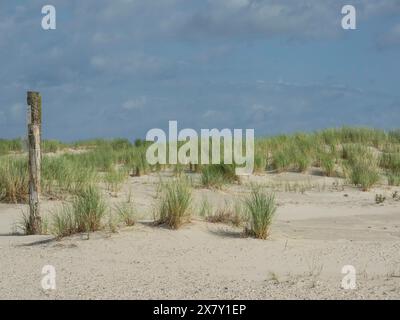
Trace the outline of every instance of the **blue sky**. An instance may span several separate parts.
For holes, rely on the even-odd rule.
[[[41,91],[43,102],[43,137],[70,140],[98,137],[144,138],[147,131],[153,128],[168,128],[168,120],[178,120],[178,128],[254,128],[256,136],[312,130],[345,125],[369,126],[387,129],[398,128],[400,121],[400,0],[194,0],[72,0],[20,1],[2,0],[0,6],[0,138],[18,137],[25,134],[26,90]],[[41,27],[41,7],[47,4],[55,5],[57,12],[57,30],[44,31]],[[341,9],[344,4],[353,4],[357,10],[357,30],[342,30],[341,25]]]

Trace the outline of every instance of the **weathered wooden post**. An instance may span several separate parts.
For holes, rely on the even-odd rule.
[[[28,138],[29,160],[29,208],[30,206],[29,224],[26,231],[29,234],[40,234],[42,230],[41,231],[40,203],[41,181],[41,97],[39,92],[27,92],[28,116]]]

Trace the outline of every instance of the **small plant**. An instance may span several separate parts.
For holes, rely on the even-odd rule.
[[[52,214],[51,232],[59,239],[77,233],[77,229],[76,225],[75,218],[72,206],[64,203],[60,210]]]
[[[178,229],[182,224],[190,219],[190,206],[192,198],[191,191],[190,187],[187,181],[183,179],[178,179],[171,182],[165,184],[161,186],[161,196],[159,200],[158,208],[158,224],[165,224],[173,229]]]
[[[206,221],[213,223],[220,223],[231,224],[236,227],[240,226],[243,222],[242,208],[239,202],[236,202],[232,209],[232,207],[226,200],[225,203],[224,207],[220,208],[218,208],[216,212],[213,214],[211,214],[206,217]]]
[[[105,174],[105,181],[107,185],[108,190],[112,192],[117,192],[121,190],[122,186],[123,183],[127,176],[127,172],[125,171],[126,170],[113,168]]]
[[[30,235],[34,234],[32,231],[32,222],[28,211],[23,211],[22,214],[22,218],[17,222],[15,226],[16,228],[15,233],[17,233],[18,229],[21,230],[24,235]],[[36,235],[38,231],[38,233],[43,235],[48,234],[49,230],[49,222],[47,218],[45,217],[41,217],[41,218],[38,222],[39,225],[36,229]]]
[[[112,233],[116,233],[117,231],[117,227],[118,227],[116,219],[114,215],[113,215],[111,211],[108,215],[106,227],[109,232]]]
[[[245,230],[246,233],[260,239],[266,239],[269,235],[269,229],[272,222],[272,219],[276,211],[275,197],[274,194],[269,194],[262,192],[260,187],[253,186],[251,193],[245,200],[245,206],[247,211],[249,215],[249,226]]]
[[[130,202],[124,202],[124,203],[117,205],[116,206],[116,211],[119,218],[124,224],[128,226],[132,226],[135,224],[136,212],[135,208],[133,206]]]
[[[206,197],[204,197],[200,203],[199,216],[204,218],[210,216],[212,213],[212,206]]]
[[[278,284],[280,283],[279,278],[276,272],[270,271],[269,272],[269,280],[275,282],[273,283]]]
[[[376,166],[372,163],[366,160],[360,160],[352,165],[350,169],[350,179],[353,184],[361,186],[363,191],[367,191],[375,184],[379,181],[380,177],[379,172]]]
[[[80,195],[74,198],[71,204],[64,204],[60,210],[53,214],[51,228],[52,233],[58,238],[60,238],[71,235],[76,233],[87,232],[87,233],[97,231],[102,228],[102,220],[105,214],[106,206],[98,189],[92,186],[81,191]]]
[[[102,198],[99,190],[92,186],[85,189],[77,196],[73,202],[73,210],[75,218],[78,233],[79,232],[83,232],[96,231],[101,229],[101,221],[105,213],[106,207],[105,203]]]
[[[375,197],[375,203],[378,204],[382,204],[386,199],[386,197],[381,194],[376,194]]]
[[[394,191],[396,192],[393,192],[392,197],[395,201],[400,201],[400,195],[398,191]]]
[[[311,159],[305,153],[301,152],[297,153],[299,154],[295,154],[295,160],[294,158],[295,166],[296,170],[303,173],[306,172],[309,167],[311,163]]]
[[[213,164],[211,165],[206,165],[202,167],[201,178],[201,182],[203,186],[208,188],[212,187],[217,188],[221,188],[223,185],[233,183],[238,180],[235,171],[235,165],[219,164]]]
[[[375,184],[380,180],[380,174],[378,165],[375,157],[367,148],[360,145],[356,145],[354,146],[350,146],[344,149],[345,157],[347,160],[347,167],[348,173],[350,180],[353,184],[361,187],[363,191],[367,191]]]

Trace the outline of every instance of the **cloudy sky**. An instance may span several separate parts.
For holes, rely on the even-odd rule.
[[[168,120],[178,120],[178,128],[254,128],[257,136],[348,125],[369,126],[388,129],[400,127],[400,0],[121,0],[34,0],[26,1],[0,0],[0,138],[20,137],[26,133],[26,90],[41,91],[43,102],[43,133],[45,138],[69,140],[97,137],[143,138],[150,128],[167,128]],[[47,4],[55,5],[57,12],[57,29],[46,31],[41,28],[41,7]],[[353,4],[357,10],[357,30],[342,30],[341,24],[343,4]]]

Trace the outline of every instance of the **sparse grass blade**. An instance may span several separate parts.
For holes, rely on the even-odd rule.
[[[116,205],[116,211],[119,218],[124,224],[128,226],[132,226],[135,224],[137,212],[132,203],[125,202],[120,204]]]

